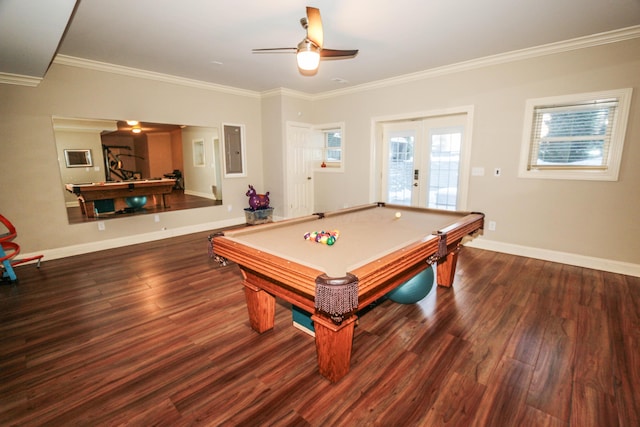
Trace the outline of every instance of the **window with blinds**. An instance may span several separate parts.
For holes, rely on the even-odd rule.
[[[344,122],[337,123],[318,125],[312,127],[312,136],[316,150],[315,159],[317,163],[316,167],[318,167],[317,172],[344,172],[345,158],[345,145]]]
[[[331,164],[339,166],[342,161],[342,134],[341,129],[332,129],[330,130],[324,130],[324,160],[327,164]]]
[[[520,176],[528,177],[568,179],[590,179],[617,180],[631,92],[631,88],[621,91],[616,91],[532,100],[528,100],[525,121],[525,132],[523,139]]]

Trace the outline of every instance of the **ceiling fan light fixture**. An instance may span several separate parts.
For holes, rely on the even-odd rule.
[[[308,40],[305,40],[298,45],[297,54],[297,62],[298,66],[301,70],[312,71],[317,69],[319,65],[320,59],[320,49]]]

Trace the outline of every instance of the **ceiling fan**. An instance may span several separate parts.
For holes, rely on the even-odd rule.
[[[323,35],[322,22],[319,9],[312,7],[306,7],[307,16],[300,19],[300,23],[307,33],[305,38],[295,47],[287,48],[277,48],[253,49],[252,53],[296,53],[298,66],[301,71],[313,71],[317,70],[320,59],[349,59],[357,56],[358,50],[343,50],[327,49],[323,47]]]

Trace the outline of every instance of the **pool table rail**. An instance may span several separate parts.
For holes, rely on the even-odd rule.
[[[483,227],[485,215],[474,213],[466,216],[461,220],[415,242],[411,245],[398,250],[353,270],[352,273],[360,279],[360,292],[359,309],[364,308],[396,287],[413,277],[433,264],[437,264],[437,282],[439,286],[450,287],[453,282],[455,271],[455,265],[462,240],[466,237],[478,232]]]
[[[480,232],[484,224],[484,215],[480,213],[460,212],[451,212],[451,222],[430,234],[418,235],[400,248],[347,268],[344,277],[332,277],[308,263],[289,260],[275,254],[255,243],[255,247],[242,239],[243,234],[268,230],[277,233],[279,228],[298,222],[311,221],[340,214],[345,210],[325,215],[319,214],[313,216],[227,231],[213,236],[211,243],[214,254],[237,263],[243,275],[243,284],[251,328],[260,333],[273,329],[275,322],[275,302],[277,297],[313,314],[311,318],[314,323],[317,360],[320,374],[332,382],[337,382],[349,372],[355,322],[360,311],[395,288],[435,263],[438,285],[449,287],[453,284],[458,254],[464,239]],[[370,209],[385,205],[378,204],[348,210]],[[401,207],[387,206],[392,211]],[[344,296],[347,301],[336,301]]]
[[[292,268],[292,262],[282,258],[239,243],[223,235],[216,235],[213,239],[213,250],[216,255],[231,260],[239,265],[245,278],[245,286],[259,283],[261,288],[271,293],[276,294],[291,303],[295,304],[313,313],[314,307],[315,279],[324,272],[313,268],[302,265],[297,265]],[[258,227],[263,227],[271,224],[265,224]],[[282,268],[287,266],[291,268]]]
[[[356,268],[348,272],[357,278],[358,286],[358,301],[356,310],[361,310],[399,285],[435,263],[442,267],[437,269],[437,285],[448,287],[452,285],[459,246],[464,238],[477,232],[483,227],[484,215],[480,213],[469,213],[455,222],[429,235],[419,237],[413,243]],[[245,278],[245,282],[259,281],[262,288],[310,312],[314,312],[316,308],[315,300],[318,278],[324,275],[322,271],[249,246],[235,240],[232,236],[237,236],[260,229],[282,227],[292,223],[314,220],[318,217],[312,216],[298,218],[241,229],[236,229],[214,235],[213,248],[215,255],[234,261],[242,268],[243,274],[252,276],[250,281]],[[350,209],[350,211],[363,209],[359,207]]]
[[[430,266],[429,257],[438,251],[439,239],[436,235],[429,235],[410,245],[383,256],[373,261],[352,270],[352,274],[359,278],[360,290],[359,309],[364,308],[377,299],[383,296],[397,286]]]

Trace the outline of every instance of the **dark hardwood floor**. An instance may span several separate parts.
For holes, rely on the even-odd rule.
[[[123,248],[44,262],[39,270],[33,265],[18,266],[19,285],[0,284],[0,425],[94,426],[113,425],[370,426],[640,426],[640,278],[620,275],[469,248],[462,251],[453,289],[436,288],[417,305],[401,305],[385,300],[362,316],[355,331],[351,373],[334,385],[317,373],[313,338],[292,327],[290,306],[282,301],[277,305],[275,329],[259,336],[249,327],[238,266],[219,268],[207,255],[207,232]]]

